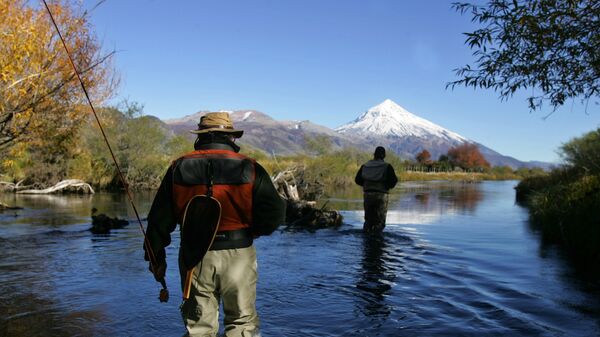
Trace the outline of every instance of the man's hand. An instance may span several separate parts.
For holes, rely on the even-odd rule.
[[[156,281],[159,282],[164,279],[166,271],[166,267],[167,267],[166,261],[162,260],[164,261],[158,261],[154,268],[153,267],[152,263],[149,264],[149,268],[150,272],[152,272]]]

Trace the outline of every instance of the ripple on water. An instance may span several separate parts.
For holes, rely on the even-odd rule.
[[[419,183],[403,189],[392,197],[391,207],[396,207],[389,225],[381,237],[362,234],[362,211],[343,211],[347,223],[338,229],[303,232],[278,231],[271,236],[256,240],[259,262],[258,305],[264,336],[594,336],[599,335],[599,287],[596,281],[582,281],[571,273],[560,254],[539,253],[537,237],[526,230],[526,214],[507,199],[515,197],[511,184],[489,183],[455,187],[451,184]],[[0,214],[0,290],[3,295],[0,299],[0,331],[16,336],[35,335],[71,336],[181,336],[183,332],[178,308],[180,293],[177,266],[178,232],[173,233],[173,244],[167,249],[168,261],[167,281],[173,299],[167,304],[157,302],[159,286],[149,273],[141,251],[142,240],[136,226],[130,226],[107,235],[92,235],[88,230],[91,201],[63,202],[56,205],[49,201],[36,200],[35,207],[27,208],[16,218]],[[127,218],[122,196],[100,196],[92,204],[100,209],[114,209],[114,216]]]

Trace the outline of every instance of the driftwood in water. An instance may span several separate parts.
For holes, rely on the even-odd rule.
[[[272,179],[279,193],[286,199],[297,200],[316,201],[324,194],[324,184],[320,181],[316,179],[311,179],[306,176],[305,168],[302,166],[297,166],[279,173]]]
[[[287,201],[286,216],[286,224],[291,227],[311,229],[315,229],[340,226],[343,218],[338,211],[326,209],[325,207],[318,208],[314,199],[309,201],[305,200],[301,200],[303,194],[310,198],[319,198],[322,194],[322,184],[316,183],[307,183],[304,177],[304,170],[300,168],[294,168],[279,173],[273,180],[275,186],[280,195]]]
[[[10,206],[1,202],[0,203],[0,212],[4,210],[18,210],[22,209],[22,207]]]
[[[67,179],[69,180],[64,180],[51,187],[44,189],[34,189],[20,190],[15,193],[22,194],[42,194],[65,193],[93,194],[95,193],[92,187],[88,184],[81,180],[75,179]]]
[[[30,185],[22,185],[23,181],[25,180],[21,180],[16,183],[1,181],[0,182],[0,192],[17,192],[21,190],[27,189],[31,187]]]
[[[104,214],[100,214],[96,215],[97,209],[93,207],[91,216],[92,220],[92,226],[90,229],[91,232],[95,234],[108,234],[113,229],[120,229],[124,227],[130,223],[126,220],[120,219],[118,217],[112,218]]]
[[[294,172],[291,170],[287,170],[279,173],[272,179],[275,186],[278,192],[284,199],[297,201],[301,199],[300,198],[298,192],[297,182],[294,176]]]

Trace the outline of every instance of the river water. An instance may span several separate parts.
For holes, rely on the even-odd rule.
[[[541,244],[539,236],[528,224],[527,211],[514,203],[514,181],[471,184],[439,182],[419,183],[405,182],[391,194],[386,230],[382,236],[366,236],[361,233],[362,216],[360,195],[331,197],[327,205],[343,210],[345,224],[336,230],[299,231],[282,228],[272,235],[256,241],[259,262],[258,307],[264,336],[600,336],[600,283],[570,265],[567,259],[554,247]],[[25,209],[0,213],[0,336],[181,336],[184,331],[178,310],[181,293],[176,266],[178,234],[174,233],[172,246],[168,248],[167,283],[170,287],[171,301],[159,304],[157,297],[160,287],[153,279],[142,256],[142,238],[136,223],[107,235],[94,235],[88,231],[92,206],[111,216],[133,219],[123,195],[97,194],[93,196],[26,196],[0,195],[0,201]],[[135,195],[139,211],[146,214],[151,202],[152,194]]]

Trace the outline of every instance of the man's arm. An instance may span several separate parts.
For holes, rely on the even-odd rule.
[[[257,236],[264,235],[269,235],[281,224],[285,223],[285,219],[286,203],[279,195],[274,186],[269,176],[263,167],[256,163],[255,166],[255,179],[253,193],[253,199],[252,230],[253,234]]]
[[[395,187],[398,181],[398,179],[396,175],[392,165],[390,164],[388,164],[388,166],[386,174],[386,187],[389,189],[391,189]]]
[[[177,224],[177,220],[174,208],[172,192],[173,183],[172,179],[173,175],[173,168],[171,165],[166,173],[156,194],[148,216],[148,225],[146,233],[148,241],[156,258],[156,262],[160,264],[165,261],[166,257],[164,248],[170,244],[171,240],[170,233],[174,231]],[[149,260],[147,251],[144,259]],[[145,245],[143,250],[146,250]]]
[[[358,185],[363,186],[364,184],[364,180],[362,176],[362,172],[363,166],[361,166],[355,177],[355,183]]]

